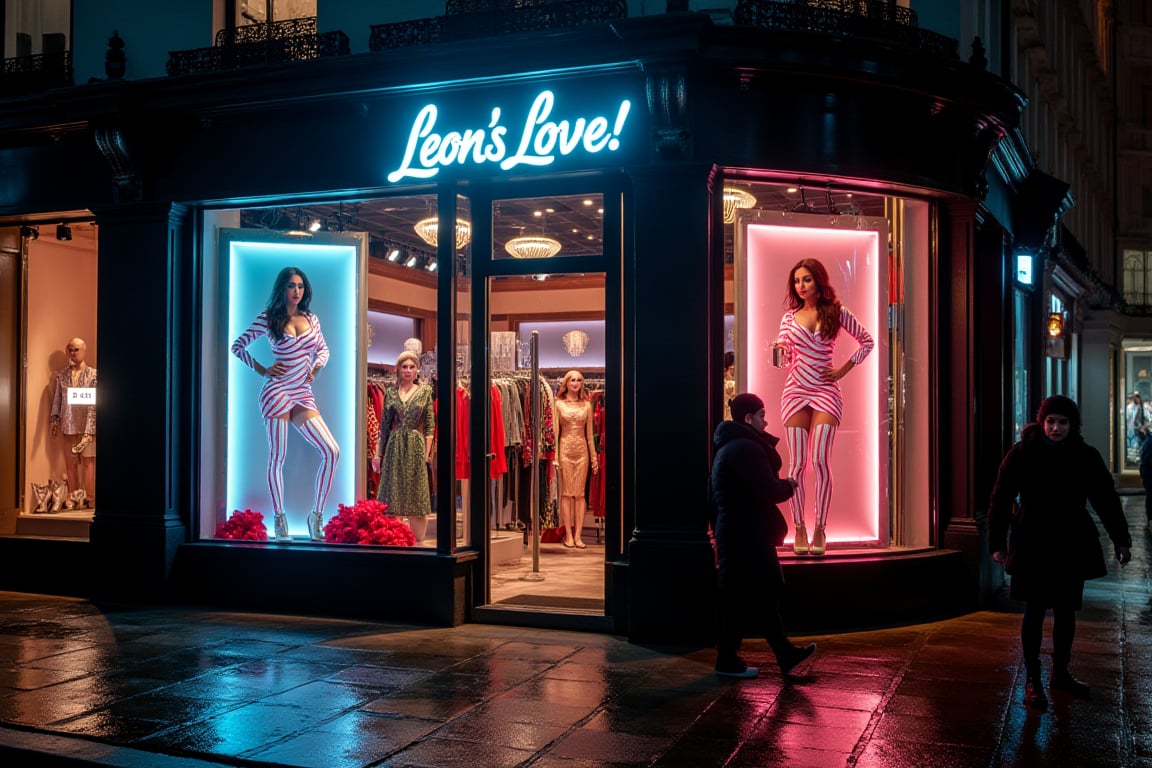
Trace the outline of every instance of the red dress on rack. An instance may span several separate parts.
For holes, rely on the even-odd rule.
[[[470,476],[469,445],[469,424],[470,394],[466,388],[458,386],[456,390],[456,403],[457,407],[455,420],[456,442],[455,459],[456,479],[461,480],[468,480]]]
[[[605,445],[604,432],[606,420],[603,398],[603,392],[598,391],[590,393],[593,407],[593,426],[595,449],[597,454],[600,471],[592,475],[588,496],[588,507],[595,517],[604,517],[606,506],[606,493],[604,480],[605,472]]]
[[[505,453],[505,433],[502,406],[502,398],[498,388],[494,384],[490,388],[490,399],[489,403],[490,417],[490,453],[494,456],[489,463],[489,476],[496,479],[508,471],[507,460]]]

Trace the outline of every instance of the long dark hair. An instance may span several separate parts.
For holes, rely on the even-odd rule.
[[[818,293],[816,305],[818,316],[819,334],[826,339],[833,339],[838,335],[840,328],[841,304],[831,283],[827,271],[820,261],[810,258],[801,259],[791,270],[787,280],[785,304],[788,309],[796,310],[803,307],[803,302],[794,291],[793,282],[797,271],[802,268],[807,269],[813,277]]]
[[[310,281],[304,272],[298,267],[289,266],[281,270],[277,276],[265,310],[270,334],[277,341],[282,340],[289,318],[287,311],[285,295],[287,284],[292,276],[298,276],[302,279],[304,289],[302,298],[298,306],[298,311],[302,314],[307,315],[312,293]]]

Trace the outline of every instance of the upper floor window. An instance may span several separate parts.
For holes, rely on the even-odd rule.
[[[1152,304],[1152,253],[1139,250],[1125,249],[1123,255],[1123,298],[1130,305],[1148,306]]]
[[[239,27],[247,25],[281,21],[299,18],[315,17],[317,13],[317,0],[235,0],[236,9],[235,26]]]
[[[71,0],[0,0],[3,38],[3,58],[26,57],[41,55],[63,54],[68,50],[71,22]]]

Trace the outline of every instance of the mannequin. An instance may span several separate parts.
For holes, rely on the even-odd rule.
[[[95,505],[95,477],[96,437],[95,405],[68,405],[68,389],[77,388],[95,388],[97,379],[97,370],[86,363],[86,342],[80,338],[73,338],[65,345],[69,365],[54,374],[54,390],[50,420],[52,438],[63,435],[66,443],[65,460],[69,491],[85,504]],[[85,492],[83,496],[78,496],[81,489]]]
[[[724,367],[723,372],[723,417],[725,421],[732,420],[730,408],[730,400],[736,396],[735,365],[735,353],[727,350],[724,354],[723,363]]]
[[[378,499],[387,503],[389,514],[407,517],[419,543],[426,533],[427,516],[431,513],[431,493],[429,471],[434,449],[435,419],[432,387],[418,383],[419,357],[415,351],[405,349],[398,357],[396,363],[397,384],[386,387],[380,433],[372,465],[380,474]]]
[[[565,530],[564,547],[587,548],[581,537],[586,508],[585,488],[590,464],[593,475],[598,471],[598,459],[594,441],[592,422],[592,407],[588,393],[584,386],[584,377],[579,371],[571,370],[563,378],[554,405],[554,423],[558,431],[556,456],[554,465],[559,475],[559,511],[560,521]]]
[[[781,399],[781,415],[791,456],[790,476],[798,482],[791,502],[795,530],[794,551],[798,554],[824,555],[826,549],[826,525],[832,493],[832,476],[829,461],[836,432],[842,417],[842,399],[838,381],[865,359],[874,346],[873,339],[851,312],[841,305],[822,263],[814,259],[802,259],[789,273],[785,311],[775,343],[787,349],[788,373]],[[815,529],[809,545],[804,516],[805,496],[803,482],[808,457],[810,436],[812,445],[812,462],[815,473]],[[842,329],[858,340],[859,347],[843,365],[833,369],[832,358],[836,339]]]
[[[329,351],[322,334],[319,320],[309,309],[312,293],[310,282],[298,267],[286,267],[278,274],[265,310],[232,345],[231,352],[265,379],[259,400],[269,445],[267,480],[273,507],[276,541],[291,541],[283,500],[283,470],[287,447],[289,422],[320,455],[320,466],[316,474],[314,504],[307,520],[309,535],[313,541],[323,541],[323,510],[332,487],[340,454],[339,446],[319,412],[312,390],[313,379],[329,360]],[[252,342],[268,334],[275,360],[268,368],[257,362],[246,349]]]

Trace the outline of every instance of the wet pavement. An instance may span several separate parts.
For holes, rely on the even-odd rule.
[[[781,677],[763,640],[746,642],[744,657],[762,671],[758,680],[724,681],[713,676],[711,650],[637,646],[614,636],[484,625],[440,628],[199,609],[99,605],[80,600],[0,592],[0,754],[7,765],[99,765],[150,768],[195,768],[212,765],[348,767],[377,766],[583,768],[753,766],[892,768],[995,766],[1152,767],[1152,549],[1143,521],[1143,497],[1124,498],[1135,540],[1133,564],[1089,584],[1077,627],[1072,672],[1093,686],[1091,701],[1055,694],[1045,713],[1024,708],[1018,607],[1011,603],[951,620],[881,630],[795,637],[820,645],[812,662],[787,681]],[[1045,629],[1045,655],[1050,650],[1050,622]]]

